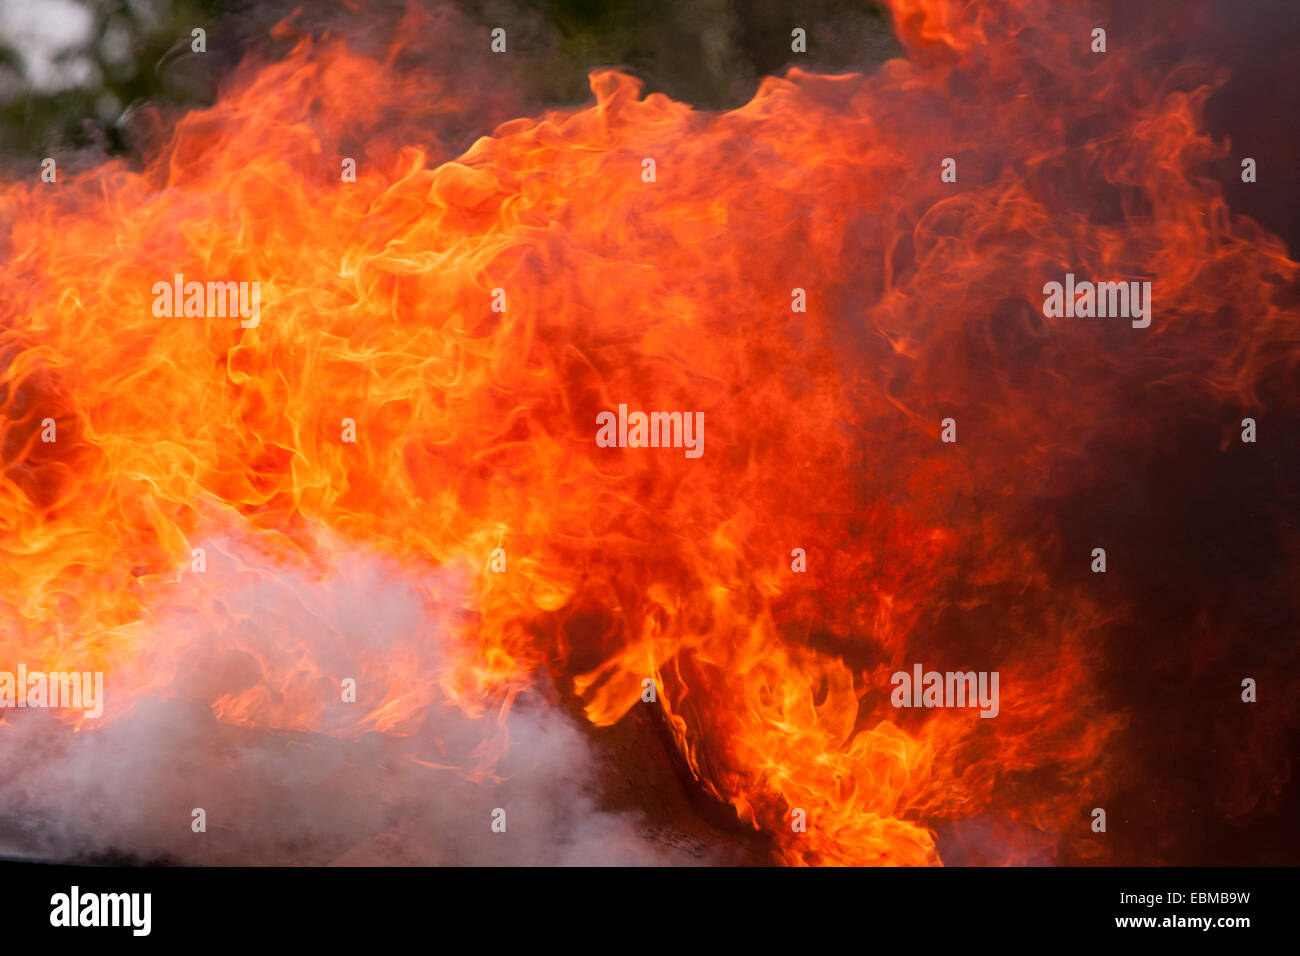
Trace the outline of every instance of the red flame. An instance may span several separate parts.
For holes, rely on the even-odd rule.
[[[768,77],[745,107],[715,115],[673,101],[615,70],[592,73],[593,106],[507,122],[450,162],[429,121],[473,107],[473,95],[401,83],[398,56],[372,59],[339,42],[302,39],[284,61],[249,73],[212,108],[187,115],[145,170],[113,162],[54,185],[13,181],[0,187],[7,255],[0,267],[4,474],[0,486],[0,660],[129,674],[131,694],[185,669],[179,650],[140,644],[138,623],[187,605],[221,606],[189,569],[193,544],[212,529],[241,525],[288,564],[362,544],[413,570],[456,567],[474,582],[466,613],[451,623],[461,650],[431,682],[416,633],[367,672],[385,691],[361,719],[340,727],[324,716],[338,680],[303,639],[233,691],[216,680],[202,694],[220,720],[259,727],[400,733],[439,690],[469,709],[497,708],[546,670],[603,726],[639,707],[647,677],[698,785],[772,838],[786,863],[939,864],[935,830],[951,821],[995,820],[1009,860],[1098,857],[1086,819],[1115,774],[1108,742],[1125,718],[1104,700],[1093,661],[1100,634],[1125,612],[1053,577],[1060,537],[1031,514],[1034,499],[1094,484],[1103,465],[1088,449],[1102,435],[1139,439],[1159,423],[1135,414],[1150,395],[1250,404],[1264,370],[1295,369],[1296,314],[1281,298],[1297,276],[1280,240],[1230,213],[1203,167],[1223,150],[1201,130],[1206,88],[1149,73],[1136,50],[1091,55],[1087,19],[1064,7],[1042,26],[1029,1],[894,0],[895,23],[907,54],[870,75]],[[1153,282],[1153,323],[1042,317],[1042,285],[1066,274]],[[969,709],[899,710],[890,704],[890,674],[925,667],[1001,672],[1001,711],[992,721]],[[674,450],[598,448],[596,414],[618,407],[702,411],[708,440],[699,460]],[[153,286],[178,274],[202,281],[260,282],[262,315],[255,328],[228,317],[156,317]],[[938,440],[943,418],[957,420],[958,442]],[[357,159],[357,182],[340,181],[342,157]],[[957,183],[940,181],[943,159],[957,160]],[[807,573],[792,571],[792,550],[806,551]],[[499,547],[507,570],[487,569]]]

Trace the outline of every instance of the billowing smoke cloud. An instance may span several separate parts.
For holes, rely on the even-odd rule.
[[[448,620],[466,611],[447,602],[464,602],[453,573],[438,570],[418,581],[377,556],[354,552],[334,555],[324,570],[284,566],[249,545],[207,541],[204,573],[187,570],[162,599],[170,608],[133,636],[140,657],[106,675],[105,715],[69,733],[69,712],[46,709],[9,710],[0,724],[0,763],[11,770],[0,783],[0,852],[65,860],[128,860],[216,864],[640,864],[704,862],[644,839],[636,816],[598,810],[588,740],[570,717],[535,692],[521,694],[503,717],[493,700],[477,715],[455,706],[436,684],[448,667],[452,640]],[[357,680],[356,703],[343,701],[342,680]],[[194,809],[204,809],[207,832],[193,832]],[[496,810],[504,811],[505,832],[491,828]]]

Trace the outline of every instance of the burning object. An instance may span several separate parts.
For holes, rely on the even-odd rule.
[[[1138,612],[1081,575],[1067,505],[1150,462],[1188,406],[1233,424],[1239,407],[1294,407],[1274,384],[1295,370],[1295,266],[1278,239],[1231,215],[1202,167],[1218,148],[1201,130],[1205,90],[1116,51],[1088,61],[1086,15],[1064,8],[1044,25],[1034,4],[899,0],[893,12],[907,55],[867,74],[770,76],[743,108],[712,114],[652,93],[623,71],[592,73],[593,105],[509,119],[458,156],[446,156],[426,104],[447,124],[478,108],[463,77],[436,90],[401,81],[407,29],[382,56],[305,34],[282,61],[240,71],[214,107],[185,116],[142,170],[116,160],[54,183],[8,181],[1,190],[0,337],[4,472],[0,493],[0,658],[44,670],[103,670],[110,705],[93,729],[54,714],[3,714],[0,753],[33,769],[0,788],[5,821],[44,853],[80,859],[114,849],[198,862],[689,862],[700,837],[608,805],[591,735],[641,719],[665,746],[658,777],[682,774],[728,840],[759,834],[769,859],[791,864],[935,864],[986,826],[999,835],[965,857],[976,862],[1108,862],[1116,851],[1087,825],[1091,809],[1128,784],[1135,764],[1118,745],[1135,705],[1117,694],[1102,650]],[[1144,329],[1056,320],[1038,298],[1069,266],[1082,275],[1156,275],[1164,318]],[[1003,683],[995,720],[965,708],[893,708],[889,678],[916,660],[941,660],[959,674],[991,660]],[[591,427],[633,394],[644,409],[683,409],[681,455],[613,454]],[[233,276],[259,290],[257,316],[155,313],[158,276]],[[110,794],[88,818],[78,780]],[[961,442],[938,440],[938,424],[961,418]],[[960,179],[941,176],[941,157],[961,157]],[[191,830],[194,809],[205,809],[212,832]]]

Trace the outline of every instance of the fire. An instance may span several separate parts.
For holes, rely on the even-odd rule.
[[[1230,215],[1202,165],[1219,151],[1199,122],[1208,87],[1161,84],[1131,52],[1089,59],[1086,20],[1063,8],[1049,28],[1037,25],[1033,3],[894,0],[895,21],[908,54],[870,75],[768,77],[745,107],[714,115],[652,93],[618,70],[591,74],[594,106],[508,121],[451,160],[429,118],[474,108],[470,94],[401,83],[397,54],[374,59],[335,39],[301,39],[285,61],[247,71],[213,108],[186,115],[145,169],[115,160],[52,185],[17,180],[0,186],[0,340],[4,467],[0,490],[0,660],[106,670],[128,696],[185,672],[184,646],[143,640],[141,624],[190,608],[231,617],[230,640],[256,624],[193,571],[195,543],[214,534],[243,535],[288,567],[328,569],[334,552],[363,546],[415,575],[451,569],[470,583],[465,594],[438,595],[459,650],[452,661],[428,661],[417,632],[372,655],[363,682],[384,688],[354,721],[329,717],[338,681],[309,634],[286,634],[245,680],[188,684],[223,723],[337,734],[405,733],[437,693],[471,712],[508,714],[513,696],[550,678],[602,726],[640,706],[647,677],[682,756],[701,787],[771,838],[786,864],[938,864],[941,827],[993,825],[1008,848],[996,861],[1100,858],[1086,819],[1117,772],[1109,743],[1126,718],[1098,686],[1093,660],[1100,634],[1125,613],[1053,574],[1063,561],[1056,531],[1025,519],[1037,497],[1095,484],[1103,464],[1087,450],[1103,434],[1138,441],[1162,423],[1136,414],[1153,390],[1249,405],[1264,364],[1295,361],[1267,344],[1296,339],[1295,314],[1278,301],[1297,273],[1280,240]],[[1151,327],[1042,316],[1041,285],[1068,273],[1154,283]],[[889,675],[918,663],[1001,672],[1001,713],[892,707]],[[620,407],[701,412],[709,434],[704,454],[597,446],[597,415]],[[154,285],[177,277],[260,285],[260,320],[154,312]],[[952,416],[959,440],[939,442],[940,420]],[[957,159],[957,183],[940,181],[943,158]],[[338,175],[346,156],[358,159],[355,184]]]

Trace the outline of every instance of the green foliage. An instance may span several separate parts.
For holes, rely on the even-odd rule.
[[[647,80],[648,87],[702,107],[733,107],[747,100],[761,78],[796,62],[808,69],[846,69],[896,53],[885,9],[873,0],[803,0],[798,5],[779,0],[527,0],[533,7],[544,9],[565,38],[565,51],[582,77],[590,66],[612,64],[628,66]],[[810,35],[808,56],[798,57],[791,52],[791,29],[802,26]]]
[[[897,53],[883,8],[870,0],[719,0],[454,0],[462,11],[486,26],[511,24],[512,52],[522,57],[530,99],[540,104],[580,103],[589,97],[587,74],[592,67],[616,65],[629,68],[645,80],[648,88],[704,108],[732,108],[751,97],[760,79],[795,63],[808,70],[834,71],[857,68]],[[220,56],[213,41],[224,21],[260,19],[257,6],[235,11],[218,0],[162,0],[153,4],[157,18],[143,19],[138,12],[147,5],[118,0],[76,0],[92,15],[92,34],[82,48],[67,51],[61,59],[91,64],[93,79],[83,86],[50,92],[28,89],[21,79],[22,61],[18,51],[0,36],[0,156],[45,156],[61,148],[96,145],[114,154],[128,151],[120,119],[132,106],[144,103],[188,107],[212,102],[219,59],[237,60],[241,41],[222,42]],[[198,25],[207,28],[210,52],[201,57],[190,52],[190,30]],[[796,55],[790,50],[790,31],[797,25],[808,32],[808,54]],[[279,17],[283,14],[268,7],[265,15]],[[4,90],[19,92],[6,100]],[[367,16],[364,3],[356,16]]]
[[[167,64],[190,51],[190,29],[209,25],[221,10],[219,0],[175,0],[170,4],[159,4],[160,17],[147,22],[124,0],[77,0],[91,14],[93,26],[85,46],[63,52],[59,61],[89,61],[93,66],[93,81],[84,86],[47,92],[22,87],[20,95],[0,104],[0,143],[8,150],[40,156],[60,146],[82,147],[97,142],[113,153],[125,150],[115,119],[130,105],[146,101],[189,105],[210,101],[212,87],[196,82],[186,72],[167,69]],[[22,60],[17,49],[0,37],[0,73],[6,74],[6,87],[21,88]],[[105,41],[111,36],[120,38],[123,56],[115,56],[113,46]]]

